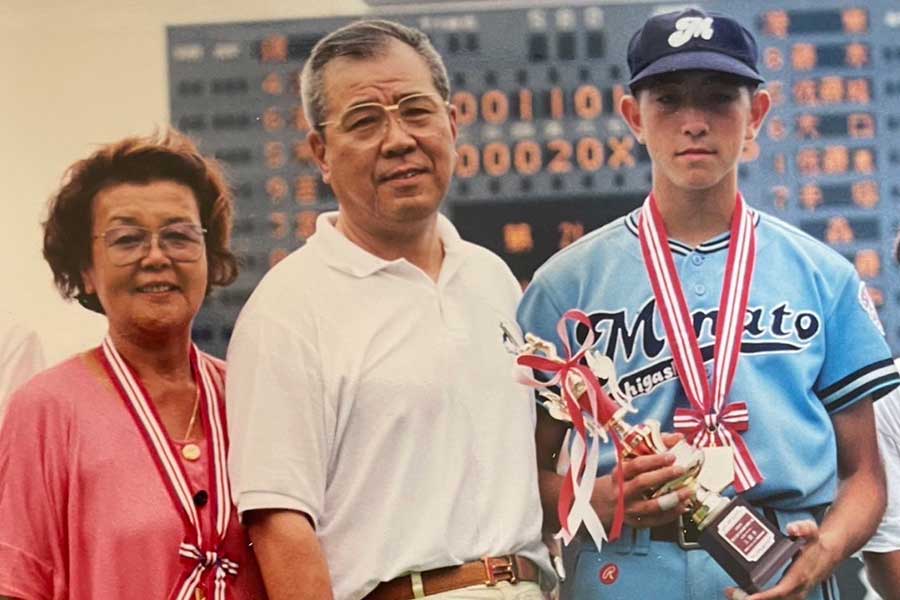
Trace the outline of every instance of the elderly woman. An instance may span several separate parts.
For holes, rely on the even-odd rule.
[[[231,196],[218,165],[202,156],[190,140],[173,131],[159,138],[130,138],[108,146],[72,166],[50,205],[44,232],[44,254],[62,294],[107,317],[109,331],[101,346],[73,357],[34,378],[11,397],[0,437],[0,595],[24,600],[136,598],[193,600],[203,598],[236,600],[265,597],[258,569],[232,504],[226,468],[227,441],[223,396],[224,364],[198,350],[191,340],[191,324],[211,286],[231,284],[238,271],[229,247],[232,212]]]

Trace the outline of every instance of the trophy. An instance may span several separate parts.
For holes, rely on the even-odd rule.
[[[599,442],[612,439],[619,461],[644,455],[672,453],[676,464],[684,469],[684,474],[650,491],[647,497],[658,498],[689,485],[694,491],[688,514],[678,520],[678,543],[684,549],[703,547],[745,592],[756,593],[800,551],[802,543],[787,537],[740,497],[729,498],[720,494],[732,481],[730,452],[726,453],[728,469],[722,469],[722,461],[705,459],[711,453],[695,447],[683,439],[668,449],[663,441],[659,422],[651,419],[637,425],[627,424],[625,415],[636,412],[630,397],[618,386],[612,359],[592,349],[594,338],[590,321],[584,313],[571,309],[556,326],[567,356],[561,358],[553,344],[530,333],[521,342],[511,329],[501,324],[507,348],[517,356],[516,363],[521,368],[553,375],[549,380],[539,381],[519,370],[518,380],[536,389],[540,402],[553,418],[572,423],[575,433],[573,457],[560,497],[559,515],[562,528],[558,535],[568,544],[581,524],[585,525],[599,550],[607,534],[588,503],[599,460]],[[566,322],[587,327],[587,336],[579,350],[573,354],[568,342]],[[611,532],[612,540],[618,537],[624,516],[621,470],[617,470],[619,477],[619,501]]]

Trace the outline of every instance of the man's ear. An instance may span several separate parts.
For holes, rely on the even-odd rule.
[[[755,139],[760,129],[765,118],[771,107],[771,96],[767,90],[762,89],[754,92],[751,97],[751,107],[750,118],[748,121],[745,132],[744,140],[750,140]]]
[[[458,135],[457,109],[455,105],[451,104],[449,108],[448,115],[451,131],[452,140],[455,145]]]
[[[634,95],[626,94],[620,100],[618,109],[620,114],[639,143],[644,144],[643,127],[638,99]]]
[[[307,134],[307,141],[311,149],[313,158],[322,175],[323,181],[328,184],[330,180],[330,167],[326,158],[326,143],[323,135],[319,132],[313,129]]]
[[[459,157],[458,150],[456,144],[458,137],[458,120],[457,122],[458,115],[456,105],[451,104],[448,111],[448,115],[450,127],[452,151],[452,159],[451,172],[455,173],[458,165]]]

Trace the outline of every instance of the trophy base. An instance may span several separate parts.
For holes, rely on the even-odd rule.
[[[703,527],[699,537],[700,544],[746,593],[756,593],[800,551],[802,543],[786,537],[770,522],[756,513],[749,503],[737,496],[711,522]]]

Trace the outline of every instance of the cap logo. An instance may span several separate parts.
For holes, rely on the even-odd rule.
[[[675,24],[676,31],[671,34],[668,38],[668,43],[672,48],[677,48],[682,46],[692,39],[700,37],[706,40],[710,40],[714,34],[712,26],[713,22],[713,17],[697,17],[689,16],[678,19]]]

